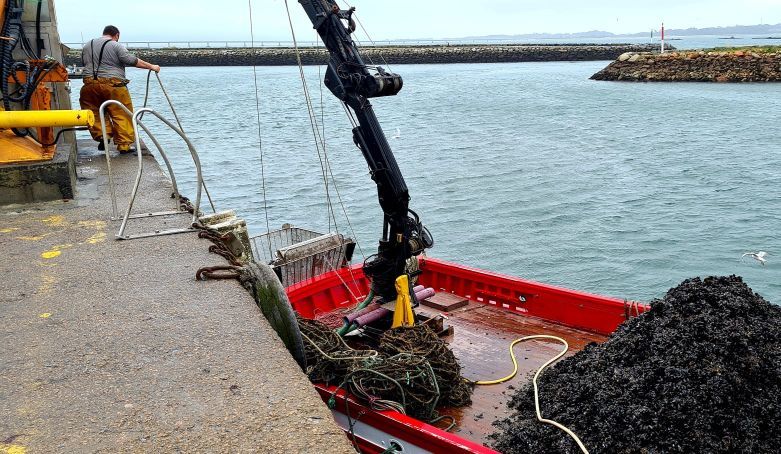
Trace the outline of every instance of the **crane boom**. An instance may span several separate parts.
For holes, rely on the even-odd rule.
[[[379,243],[378,253],[365,262],[364,271],[372,282],[372,291],[387,300],[396,299],[395,283],[395,278],[405,273],[408,259],[433,245],[433,239],[416,214],[409,209],[410,196],[405,182],[389,144],[372,108],[369,98],[395,95],[402,89],[402,77],[381,67],[367,65],[350,35],[356,28],[352,16],[355,9],[343,10],[332,0],[299,0],[330,55],[324,81],[327,88],[353,111],[358,124],[353,130],[353,141],[361,151],[369,167],[371,176],[377,187],[379,202],[384,214],[383,233]]]

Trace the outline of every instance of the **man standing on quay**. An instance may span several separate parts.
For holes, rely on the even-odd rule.
[[[111,24],[104,28],[102,37],[91,40],[82,49],[82,63],[84,67],[84,84],[80,92],[80,104],[82,109],[90,109],[95,115],[95,124],[88,129],[93,139],[99,142],[98,149],[103,151],[104,147],[99,111],[101,104],[107,100],[117,100],[132,112],[133,108],[127,85],[130,81],[125,78],[125,67],[134,67],[160,72],[160,67],[144,61],[133,55],[123,46],[118,43],[120,36],[119,29]],[[134,135],[131,119],[119,106],[111,105],[106,108],[106,132],[114,141],[120,153],[129,153],[137,151],[132,146]]]

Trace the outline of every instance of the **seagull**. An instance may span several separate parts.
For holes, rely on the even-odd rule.
[[[392,137],[392,138],[397,139],[401,137],[400,133],[400,129],[398,128],[396,128],[395,133]]]
[[[765,256],[770,255],[770,254],[764,251],[760,251],[756,252],[748,252],[744,253],[741,257],[741,261],[744,257],[748,256],[753,258],[759,262],[763,266],[765,265],[767,260]]]

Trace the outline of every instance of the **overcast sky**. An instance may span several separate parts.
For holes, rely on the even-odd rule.
[[[390,1],[368,0],[349,0],[356,7],[358,16],[374,40],[409,38],[452,38],[498,34],[517,34],[541,32],[557,33],[602,30],[618,33],[644,32],[657,27],[663,19],[667,28],[677,28],[759,24],[764,23],[781,23],[781,0],[497,0],[466,1],[460,0],[396,0]],[[121,28],[123,41],[145,41],[250,40],[248,0],[56,0],[56,6],[62,42],[78,42],[99,35],[104,25],[113,24]],[[283,0],[252,0],[256,40],[289,41],[291,36]],[[298,40],[314,40],[314,32],[297,0],[288,0]]]

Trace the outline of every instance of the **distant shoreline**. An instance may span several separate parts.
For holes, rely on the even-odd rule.
[[[521,62],[587,61],[613,60],[627,52],[646,52],[655,49],[657,45],[619,44],[516,44],[508,45],[486,44],[465,45],[384,46],[361,48],[362,54],[367,62],[398,64],[496,63]],[[203,48],[197,49],[183,48],[131,49],[139,58],[164,66],[258,66],[284,66],[297,64],[295,48]],[[308,47],[298,49],[303,65],[321,65],[327,63],[328,57],[326,49]],[[70,50],[65,59],[65,65],[80,64],[80,50]]]

